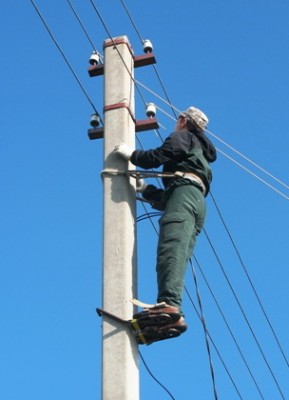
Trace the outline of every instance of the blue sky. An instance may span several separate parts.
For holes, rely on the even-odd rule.
[[[6,400],[27,399],[100,399],[101,371],[100,367],[101,321],[95,314],[95,308],[101,305],[102,231],[102,185],[100,174],[103,164],[102,141],[90,141],[87,136],[90,115],[93,110],[45,29],[29,0],[2,3],[1,14],[1,139],[0,150],[1,204],[0,355],[0,397]],[[218,160],[214,165],[213,197],[288,360],[289,355],[288,338],[288,270],[289,254],[287,242],[289,220],[288,205],[288,186],[289,66],[288,35],[289,4],[286,0],[266,1],[166,1],[148,2],[127,0],[126,4],[142,37],[153,41],[158,71],[174,106],[181,111],[193,104],[203,109],[210,118],[209,130],[215,135],[210,137],[219,150]],[[197,265],[195,265],[208,330],[227,368],[227,373],[213,345],[211,350],[219,399],[259,399],[273,400],[289,398],[288,368],[261,310],[211,196],[209,196],[206,232],[199,237],[195,255],[257,383],[258,390],[234,343]],[[180,338],[140,348],[153,374],[178,399],[213,399],[212,382],[202,326],[188,297],[184,293],[184,309],[189,326],[189,331]],[[103,78],[89,78],[87,71],[91,46],[66,1],[37,1],[38,6],[96,108],[102,113],[103,101]],[[139,297],[148,303],[155,300],[155,254],[157,238],[149,220],[138,222]],[[95,2],[112,36],[127,35],[137,55],[142,53],[142,45],[120,1]],[[73,0],[75,7],[99,51],[108,35],[89,1]],[[141,364],[141,399],[170,399],[169,395],[152,379]],[[153,69],[147,67],[136,71],[136,78],[160,96],[165,97]],[[174,121],[161,111],[156,114],[162,126],[160,133],[165,138],[174,127]],[[148,149],[159,145],[159,139],[153,131],[138,134],[143,146]],[[172,113],[168,105],[151,93],[142,89],[147,102],[153,102],[168,113]],[[197,300],[190,266],[186,278],[186,286],[196,306]],[[136,94],[136,118],[146,118],[142,103]],[[267,365],[237,303],[237,298],[267,361]],[[252,164],[223,143],[227,143],[256,164]],[[282,182],[277,181],[255,166],[260,166]],[[207,239],[207,234],[217,255],[217,259]],[[138,215],[144,214],[139,206]]]

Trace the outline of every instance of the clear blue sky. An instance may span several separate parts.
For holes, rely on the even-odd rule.
[[[93,110],[48,34],[30,1],[3,2],[0,15],[1,65],[0,160],[1,194],[0,252],[1,262],[0,297],[1,322],[0,339],[0,396],[2,400],[100,399],[101,373],[100,369],[101,321],[95,314],[95,308],[101,305],[102,231],[102,185],[100,174],[103,164],[102,141],[89,141],[87,131]],[[158,70],[174,106],[181,110],[193,104],[203,109],[210,118],[209,130],[288,186],[289,66],[288,36],[289,4],[286,0],[267,1],[253,0],[154,1],[150,2],[126,0],[127,5],[143,38],[153,41]],[[211,350],[219,399],[276,400],[289,398],[289,371],[221,221],[213,201],[209,195],[206,231],[270,367],[266,363],[260,352],[204,233],[200,236],[195,254],[258,386],[258,390],[239,353],[197,266],[198,281],[208,330],[230,374],[230,378],[211,343]],[[244,159],[214,137],[210,136],[220,151],[215,165],[212,193],[287,358],[289,354],[288,293],[289,264],[288,235],[289,218],[288,189]],[[185,293],[184,308],[189,326],[188,332],[179,338],[140,348],[152,372],[177,400],[214,400],[207,352],[201,324],[191,303]],[[91,46],[65,0],[37,0],[37,4],[95,106],[102,113],[103,85],[102,78],[88,78],[87,69]],[[147,302],[155,301],[155,254],[157,237],[148,220],[138,224],[139,298]],[[137,55],[142,53],[142,45],[119,0],[95,2],[112,36],[127,35]],[[89,1],[73,0],[75,7],[99,51],[108,35]],[[141,365],[141,399],[165,400],[170,398]],[[163,98],[164,94],[151,67],[136,71],[136,78]],[[163,138],[171,132],[175,122],[160,111],[158,115]],[[159,140],[153,131],[139,135],[145,149],[159,145]],[[194,281],[189,267],[185,285],[197,306]],[[147,102],[152,101],[170,114],[170,109],[164,102],[142,89]],[[136,118],[145,118],[142,102],[136,95]],[[238,162],[285,195],[279,194],[234,162]],[[138,215],[144,213],[140,206]]]

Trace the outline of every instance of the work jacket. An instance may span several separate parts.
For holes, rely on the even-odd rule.
[[[202,133],[192,132],[185,130],[173,132],[164,142],[160,147],[150,150],[135,150],[130,159],[133,164],[144,169],[157,168],[163,165],[163,172],[171,172],[173,173],[177,171],[194,173],[201,179],[205,186],[207,195],[209,191],[212,178],[212,172],[209,164],[216,160],[216,149],[209,139]],[[152,200],[152,197],[158,197],[162,192],[153,185],[149,185],[143,195],[149,200]],[[163,181],[165,188],[169,187],[172,183],[172,178],[164,178]]]

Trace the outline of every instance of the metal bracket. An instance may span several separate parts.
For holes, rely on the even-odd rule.
[[[156,59],[153,53],[149,53],[149,54],[142,55],[133,57],[134,63],[134,68],[138,68],[144,66],[150,65],[156,63]],[[88,69],[88,73],[90,77],[92,77],[104,75],[104,64],[99,64],[91,66]]]

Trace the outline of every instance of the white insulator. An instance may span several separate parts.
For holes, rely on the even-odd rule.
[[[148,103],[146,106],[146,113],[147,117],[151,118],[155,117],[156,113],[156,105],[155,107],[154,103]]]
[[[99,52],[93,51],[90,57],[89,62],[92,65],[98,65],[100,62],[100,57],[98,53]]]
[[[100,120],[100,116],[97,114],[95,113],[91,115],[90,121],[90,125],[95,128],[99,126],[101,121]]]
[[[153,46],[150,40],[147,39],[143,41],[143,51],[146,53],[151,53],[153,50]]]

